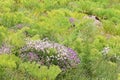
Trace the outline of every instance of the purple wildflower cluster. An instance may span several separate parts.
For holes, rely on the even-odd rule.
[[[33,52],[29,52],[26,54],[21,54],[20,56],[22,59],[27,60],[27,58],[30,62],[33,61],[37,61],[38,59],[38,55],[37,55]]]
[[[0,47],[0,54],[6,53],[7,54],[11,53],[11,49],[10,46],[8,46],[4,45]]]
[[[69,21],[74,28],[75,26],[75,18],[71,18],[73,17],[69,18]]]
[[[69,22],[72,23],[76,22],[75,21],[75,19],[71,17],[70,19],[69,17]]]
[[[64,69],[70,67],[75,67],[79,62],[80,64],[80,61],[77,55],[77,53],[70,48],[64,46],[60,44],[52,42],[48,40],[34,40],[36,41],[31,40],[27,40],[26,45],[26,46],[21,49],[21,55],[20,55],[22,59],[26,59],[26,56],[28,60],[31,61],[37,61],[37,63],[43,64],[47,64],[51,65],[49,64],[54,64],[59,66],[63,69],[64,67]],[[52,53],[51,51],[52,49]]]

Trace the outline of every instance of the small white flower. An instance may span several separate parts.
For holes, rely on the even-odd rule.
[[[104,55],[109,54],[107,53],[111,50],[110,49],[109,47],[104,47],[103,51],[102,49],[102,54]]]

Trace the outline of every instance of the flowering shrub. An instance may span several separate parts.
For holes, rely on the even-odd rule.
[[[60,68],[64,69],[72,67],[75,67],[80,61],[77,55],[77,53],[70,48],[64,46],[60,44],[52,42],[53,41],[45,40],[37,40],[33,41],[31,40],[27,40],[26,45],[27,46],[25,46],[21,49],[21,53],[20,56],[23,60],[36,61],[36,62],[41,64],[48,65],[48,66],[52,64],[59,65],[60,67]]]

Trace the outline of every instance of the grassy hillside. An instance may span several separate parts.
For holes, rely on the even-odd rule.
[[[0,80],[120,80],[120,0],[0,0]]]

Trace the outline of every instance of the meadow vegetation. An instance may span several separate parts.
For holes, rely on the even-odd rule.
[[[0,0],[0,80],[120,80],[120,0]]]

